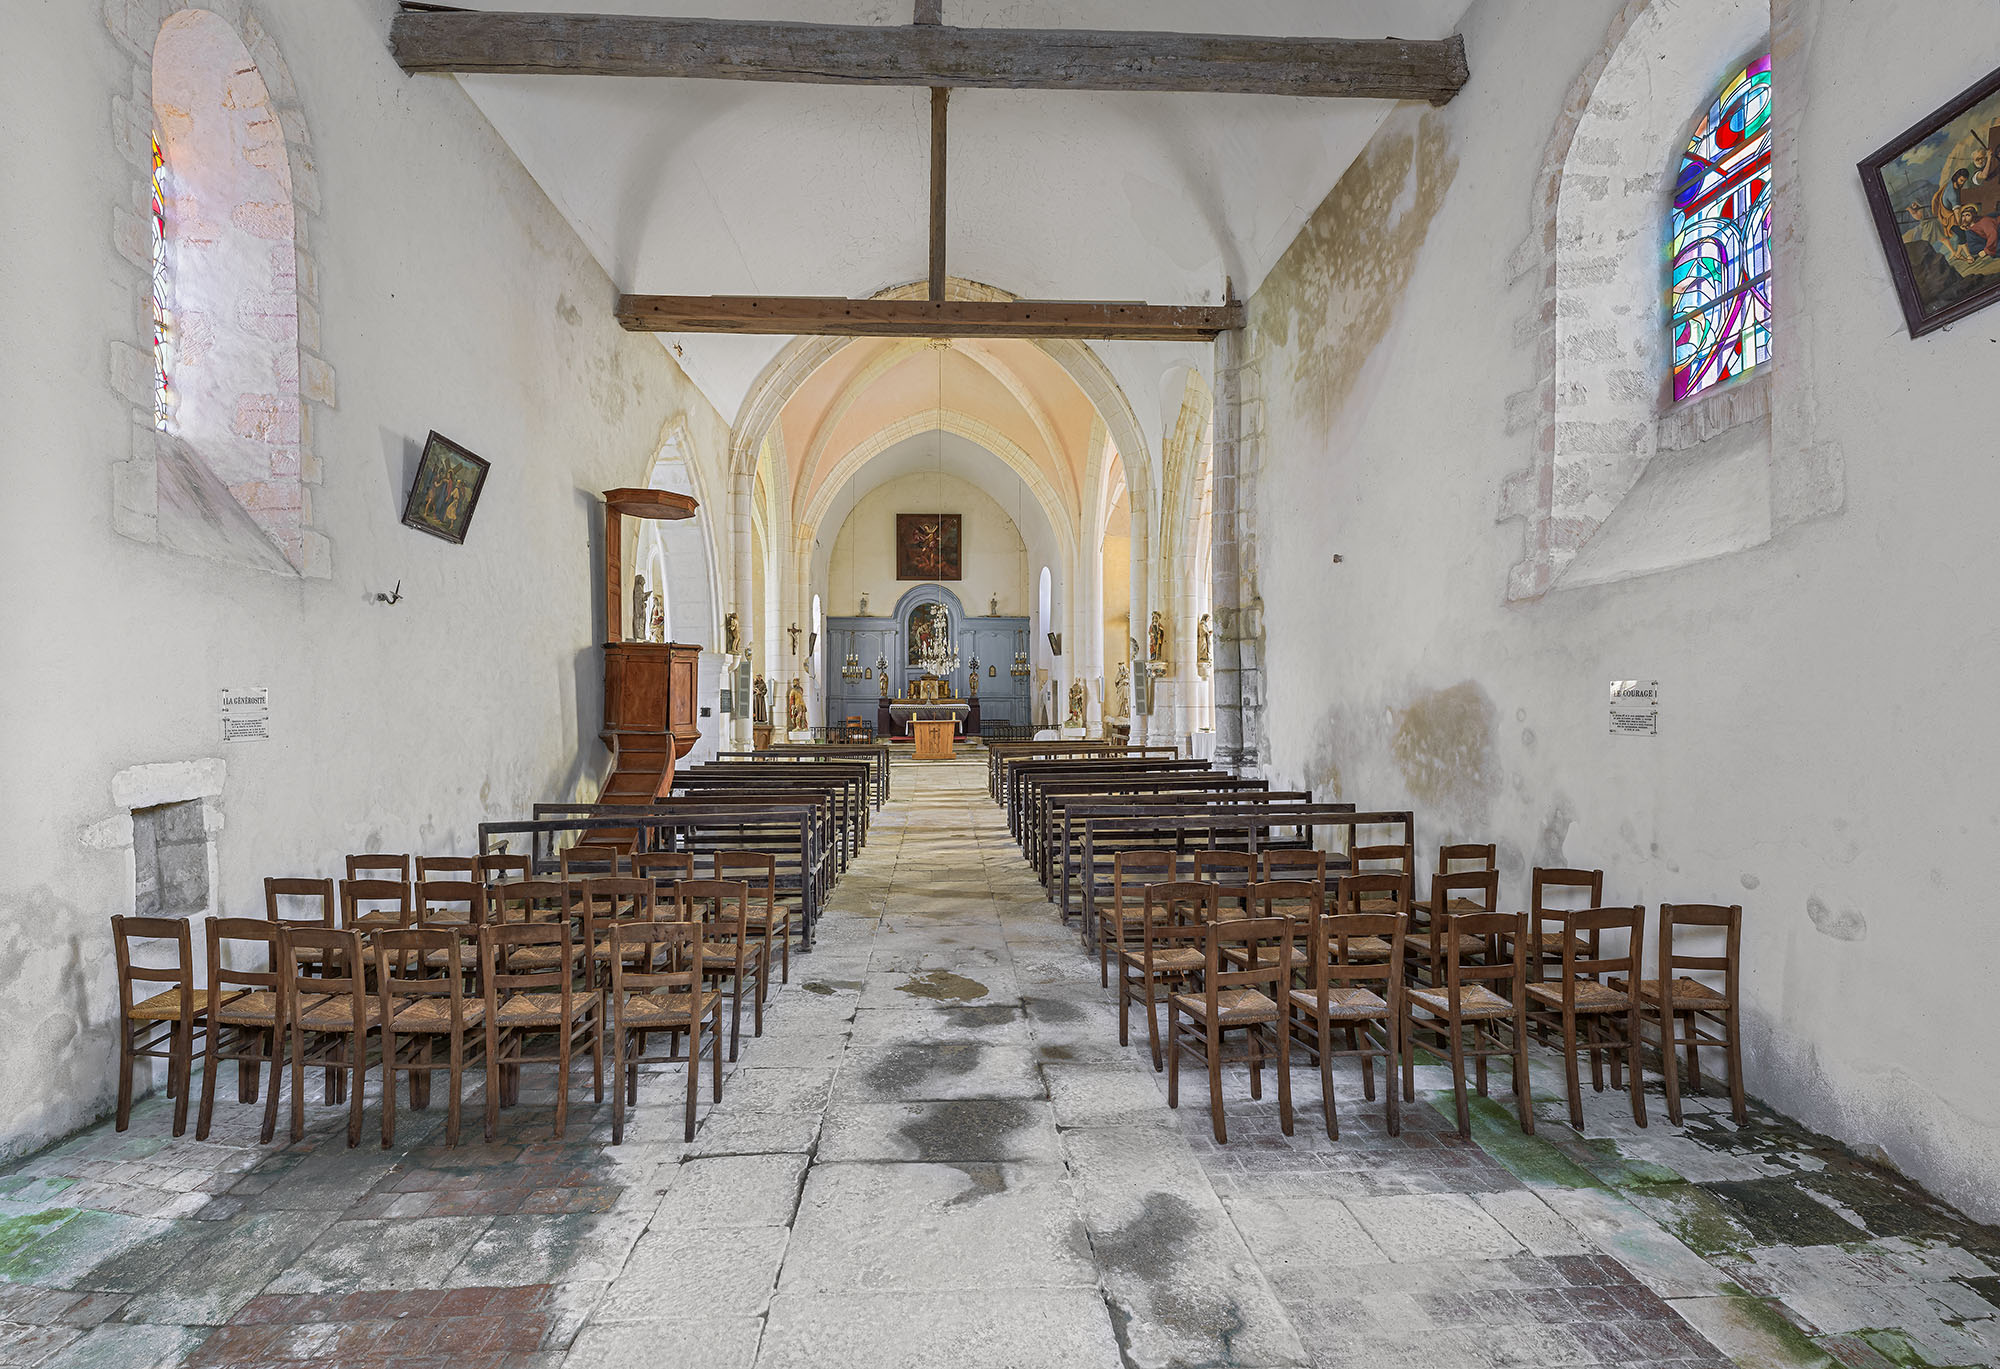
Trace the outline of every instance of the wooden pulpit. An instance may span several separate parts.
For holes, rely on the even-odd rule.
[[[604,574],[607,631],[604,643],[604,702],[601,738],[613,754],[613,769],[598,800],[603,804],[652,804],[671,789],[675,761],[689,752],[701,735],[696,725],[699,645],[629,639],[624,608],[625,519],[681,520],[694,516],[698,506],[693,497],[658,490],[629,488],[605,491]]]

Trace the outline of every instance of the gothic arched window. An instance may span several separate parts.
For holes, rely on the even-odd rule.
[[[1668,308],[1674,400],[1679,401],[1738,376],[1771,359],[1769,215],[1771,183],[1770,60],[1768,54],[1753,61],[1724,84],[1716,100],[1694,132],[1680,165],[1668,230],[1671,268]]]

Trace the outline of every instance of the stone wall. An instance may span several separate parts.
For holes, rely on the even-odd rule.
[[[1449,107],[1395,113],[1251,299],[1240,476],[1253,522],[1241,552],[1262,598],[1265,763],[1273,779],[1364,804],[1418,809],[1420,854],[1449,839],[1498,842],[1504,900],[1524,903],[1532,865],[1603,867],[1609,901],[1743,903],[1750,1088],[1779,1107],[1892,1163],[1986,1220],[1999,1217],[2000,1101],[1986,1082],[2000,1019],[1975,952],[1991,939],[1980,893],[2000,784],[1990,763],[1997,725],[1965,692],[2000,665],[2000,646],[1961,607],[2000,569],[1982,521],[2000,475],[1964,433],[1965,398],[1983,392],[1999,313],[1911,342],[1854,171],[1855,160],[1987,72],[2000,41],[2000,13],[1970,0],[1939,0],[1919,27],[1891,0],[1772,7],[1779,190],[1775,360],[1746,410],[1646,412],[1661,439],[1603,485],[1571,539],[1556,511],[1559,206],[1582,113],[1621,96],[1600,77],[1662,65],[1620,44],[1650,23],[1663,42],[1711,33],[1714,83],[1743,55],[1741,32],[1703,25],[1704,5],[1653,0],[1478,0],[1464,23],[1473,81]],[[1609,378],[1658,364],[1656,298],[1643,280],[1625,313],[1596,296]],[[1660,679],[1661,735],[1643,739],[1608,734],[1608,681]],[[1765,457],[1731,447],[1702,469],[1675,454],[1763,424]],[[1630,174],[1642,181],[1678,158],[1683,126]],[[1761,498],[1768,526],[1721,525]],[[1217,431],[1218,517],[1225,504],[1225,433]],[[1619,257],[1599,284],[1609,290],[1630,270]],[[1619,537],[1597,575],[1577,573]],[[1554,574],[1561,542],[1576,581]]]
[[[132,151],[152,96],[137,67],[172,3],[40,5],[0,52],[0,124],[9,129],[15,180],[35,187],[32,209],[0,220],[0,409],[8,418],[0,453],[0,569],[8,650],[0,653],[0,821],[11,843],[0,881],[0,943],[10,990],[0,1010],[0,1156],[42,1144],[102,1111],[113,1097],[115,1001],[108,916],[135,908],[138,857],[133,810],[195,800],[214,855],[211,908],[225,915],[262,916],[265,875],[336,875],[347,851],[466,852],[480,820],[520,816],[531,802],[594,792],[602,769],[598,490],[644,482],[669,434],[685,430],[683,457],[702,483],[724,464],[728,429],[655,339],[623,333],[611,319],[614,286],[451,78],[403,76],[387,54],[388,4],[372,0],[214,5],[248,42],[277,106],[310,124],[310,186],[299,176],[301,268],[317,301],[301,343],[339,373],[337,404],[307,405],[315,483],[301,508],[332,554],[253,570],[219,543],[136,538],[135,441],[153,438],[133,421],[150,367],[141,267],[120,237],[144,178]],[[420,443],[435,427],[493,463],[465,545],[453,546],[398,524]],[[223,746],[217,708],[224,688],[268,686],[273,740]],[[291,121],[286,145],[308,147],[303,123]]]

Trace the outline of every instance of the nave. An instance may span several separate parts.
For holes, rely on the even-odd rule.
[[[589,1106],[588,1064],[578,1063],[567,1138],[551,1142],[549,1095],[529,1076],[496,1144],[442,1145],[440,1108],[402,1114],[395,1147],[376,1148],[372,1083],[366,1145],[344,1145],[345,1110],[310,1092],[306,1139],[273,1149],[256,1144],[257,1108],[223,1104],[209,1142],[170,1138],[166,1098],[142,1101],[124,1136],[101,1124],[1,1178],[0,1343],[10,1364],[349,1364],[761,1366],[1394,1365],[1722,1365],[1980,1361],[2000,1340],[1980,1293],[1994,1294],[1992,1235],[1762,1106],[1739,1129],[1723,1095],[1687,1095],[1684,1128],[1660,1114],[1640,1133],[1618,1091],[1585,1094],[1587,1139],[1569,1129],[1558,1057],[1534,1056],[1536,1134],[1520,1133],[1502,1075],[1475,1108],[1472,1140],[1454,1136],[1447,1070],[1426,1062],[1396,1139],[1352,1072],[1338,1076],[1343,1137],[1330,1142],[1319,1124],[1316,1071],[1294,1065],[1295,1132],[1280,1132],[1271,1081],[1254,1101],[1241,1068],[1226,1077],[1230,1144],[1213,1142],[1201,1068],[1188,1069],[1178,1112],[1149,1063],[1142,1025],[1119,1047],[1115,995],[1047,900],[986,791],[983,756],[899,766],[892,796],[765,1017],[683,1144],[676,1065],[650,1067],[622,1145],[610,1145],[610,1105]]]

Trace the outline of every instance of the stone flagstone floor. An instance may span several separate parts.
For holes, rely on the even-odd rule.
[[[1693,1098],[1685,1127],[1634,1127],[1622,1093],[1590,1097],[1585,1136],[1569,1129],[1556,1060],[1535,1061],[1537,1136],[1520,1134],[1504,1091],[1477,1108],[1472,1142],[1449,1132],[1443,1070],[1426,1064],[1401,1138],[1389,1138],[1353,1075],[1341,1077],[1342,1141],[1325,1139],[1314,1072],[1297,1072],[1295,1136],[1235,1078],[1225,1084],[1232,1144],[1212,1143],[1202,1077],[1189,1076],[1176,1114],[1141,1045],[1118,1046],[1114,997],[1046,901],[984,792],[982,760],[897,766],[897,790],[784,988],[689,1145],[680,1141],[676,1067],[651,1072],[622,1146],[609,1145],[609,1108],[573,1102],[568,1138],[551,1140],[549,1095],[531,1075],[495,1144],[480,1142],[478,1089],[468,1098],[467,1144],[444,1148],[441,1109],[400,1114],[397,1146],[381,1150],[373,1095],[364,1147],[344,1147],[344,1111],[313,1103],[301,1144],[258,1146],[259,1109],[221,1100],[210,1141],[171,1140],[165,1099],[144,1102],[124,1136],[102,1124],[0,1175],[0,1366],[270,1365],[840,1367],[1322,1366],[1882,1366],[2000,1364],[2000,1231],[1975,1225],[1834,1144],[1761,1109],[1740,1129],[1713,1099]]]

